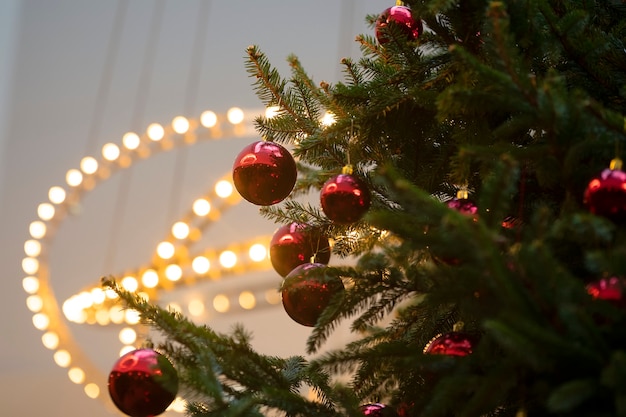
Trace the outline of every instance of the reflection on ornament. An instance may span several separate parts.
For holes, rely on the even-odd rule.
[[[145,348],[134,350],[120,357],[113,367],[109,375],[108,384],[109,393],[113,402],[119,410],[132,417],[146,417],[153,416],[163,413],[176,397],[178,389],[178,374],[167,358],[152,349]]]
[[[587,292],[595,299],[615,301],[622,301],[623,297],[624,280],[617,277],[612,277],[608,278],[603,278],[597,281],[591,283],[586,286]]]
[[[327,269],[326,265],[318,263],[307,263],[299,266],[289,273],[281,285],[282,301],[286,312],[293,320],[302,325],[312,327],[316,324],[319,318],[330,302],[335,295],[344,291],[344,285],[340,278],[336,276],[326,274]]]
[[[397,417],[398,415],[393,409],[383,404],[379,403],[372,403],[370,404],[366,404],[359,407],[364,416],[379,417]]]
[[[270,258],[272,264],[274,268],[282,277],[286,277],[293,269],[302,264],[312,262],[324,264],[328,264],[331,254],[329,242],[327,238],[323,236],[315,229],[308,228],[306,224],[298,223],[292,223],[280,227],[274,234],[269,244]]]
[[[278,203],[290,194],[296,182],[297,174],[295,161],[287,149],[277,143],[261,141],[257,141],[245,147],[238,155],[233,165],[233,182],[237,190],[244,199],[256,205],[266,206]]]
[[[388,26],[392,25],[402,31],[406,36],[407,40],[412,41],[416,40],[423,33],[423,25],[421,19],[415,19],[410,8],[400,5],[396,5],[385,10],[380,14],[376,21],[375,28],[375,36],[380,44],[387,44],[391,39],[390,35],[388,32]]]
[[[441,354],[451,356],[466,356],[471,354],[475,343],[475,339],[472,335],[462,332],[453,331],[448,333],[442,334],[434,338],[428,343],[424,349],[424,354]]]

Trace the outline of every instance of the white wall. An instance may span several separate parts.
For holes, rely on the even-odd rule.
[[[12,75],[13,75],[17,26],[19,18],[20,0],[3,0],[0,4],[0,200],[1,202],[6,176],[5,169],[6,165],[5,161],[6,155],[7,132],[8,120],[11,114],[11,110],[8,105],[12,91]],[[0,203],[0,213],[2,206]]]

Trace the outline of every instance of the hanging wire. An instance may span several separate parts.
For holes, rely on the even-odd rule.
[[[118,0],[116,7],[111,34],[107,48],[102,76],[97,90],[93,116],[88,131],[85,155],[92,154],[95,150],[100,132],[109,91],[112,79],[112,75],[119,49],[122,31],[124,24],[128,7],[129,0]]]
[[[202,72],[204,53],[208,30],[208,24],[210,13],[211,1],[199,1],[199,10],[197,16],[196,26],[191,55],[191,61],[187,83],[183,107],[186,115],[191,114],[197,104],[198,86]],[[185,146],[177,151],[175,161],[171,187],[170,200],[167,217],[168,221],[176,216],[181,201],[182,185],[184,179],[187,160],[188,149]]]
[[[139,126],[145,110],[149,91],[152,79],[154,64],[161,26],[165,0],[159,0],[154,3],[149,30],[149,35],[141,68],[140,77],[136,94],[135,104],[131,120],[131,126]],[[113,221],[114,227],[111,228],[110,239],[107,246],[104,264],[105,270],[111,270],[115,257],[115,251],[123,222],[124,211],[127,205],[132,175],[132,170],[124,173],[127,177],[121,182],[115,203],[113,213]]]

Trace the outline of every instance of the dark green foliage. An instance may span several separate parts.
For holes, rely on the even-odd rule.
[[[358,405],[379,400],[402,411],[403,416],[626,416],[626,303],[592,299],[586,288],[587,283],[611,276],[626,277],[626,224],[592,215],[582,202],[586,185],[616,157],[623,157],[626,104],[626,6],[618,0],[460,0],[415,0],[407,2],[429,29],[414,43],[397,36],[383,47],[370,35],[359,36],[363,58],[343,60],[344,82],[315,84],[295,57],[288,57],[292,73],[287,79],[277,73],[257,46],[248,48],[247,68],[262,104],[279,106],[278,117],[257,119],[258,132],[268,140],[288,144],[298,160],[299,177],[292,198],[261,213],[280,224],[301,220],[335,238],[334,254],[359,258],[353,265],[330,269],[348,284],[344,297],[335,297],[319,320],[303,350],[316,354],[341,321],[350,321],[356,339],[340,350],[321,353],[315,359],[266,357],[253,352],[243,329],[224,336],[123,294],[123,299],[168,336],[163,348],[176,365],[189,392],[190,415],[261,415],[269,411],[290,416],[360,415]],[[368,183],[374,199],[363,221],[346,226],[334,225],[317,206],[295,199],[310,192],[315,196],[324,182],[348,164]],[[465,331],[479,337],[472,354],[462,357],[423,354],[424,346],[437,334],[450,331],[461,321]],[[444,203],[465,188],[479,208],[474,217],[452,210]],[[304,384],[314,387],[322,401],[313,403],[296,392]],[[320,120],[326,110],[335,114],[336,122],[327,127]],[[335,376],[351,376],[348,386],[335,383]]]

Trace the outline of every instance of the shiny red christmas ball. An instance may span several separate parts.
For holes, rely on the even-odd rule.
[[[391,408],[383,404],[379,403],[371,403],[360,406],[360,409],[364,416],[379,417],[397,417],[398,413]]]
[[[388,43],[391,39],[391,37],[387,30],[388,25],[393,25],[401,30],[406,36],[409,41],[414,41],[423,33],[423,25],[421,19],[414,19],[411,9],[405,6],[398,5],[386,9],[378,17],[375,24],[375,36],[379,43],[382,44]]]
[[[424,349],[424,353],[429,354],[441,354],[451,356],[466,356],[472,353],[472,350],[475,344],[475,337],[469,334],[462,332],[453,331],[451,332],[439,335],[434,338],[428,343]]]
[[[233,165],[232,177],[235,187],[242,197],[253,204],[265,206],[275,204],[281,201],[290,194],[295,184],[297,176],[296,164],[292,156],[287,149],[277,143],[262,141],[257,141],[245,147],[238,155]]]
[[[120,357],[114,365],[109,375],[108,388],[112,401],[120,411],[132,417],[144,417],[153,416],[163,413],[176,397],[178,389],[178,374],[167,358],[152,349],[144,348],[132,351]]]
[[[477,216],[478,208],[474,201],[470,199],[464,198],[454,198],[447,201],[446,204],[449,208],[453,209],[463,214],[476,218]]]
[[[303,326],[313,327],[334,296],[339,293],[345,290],[343,283],[339,277],[325,273],[327,269],[326,265],[318,263],[307,263],[297,267],[287,275],[281,286],[282,302],[285,310],[292,319]]]
[[[625,284],[624,280],[617,277],[612,277],[608,278],[603,278],[597,281],[590,283],[586,286],[587,292],[595,299],[600,299],[621,302],[623,299],[623,292]]]
[[[599,177],[592,179],[589,183],[584,193],[584,204],[587,206],[591,213],[609,218],[614,221],[623,221],[626,217],[626,173],[618,169],[604,169]]]
[[[338,224],[348,224],[356,222],[366,213],[370,206],[371,202],[370,192],[365,182],[353,175],[349,174],[339,174],[329,179],[323,186],[320,195],[321,205],[323,211],[329,219]]]
[[[308,228],[306,224],[298,223],[293,223],[282,226],[274,233],[269,245],[270,259],[274,268],[282,277],[286,277],[293,269],[302,264],[311,262],[324,264],[328,264],[331,254],[330,246],[328,239],[315,229]]]

